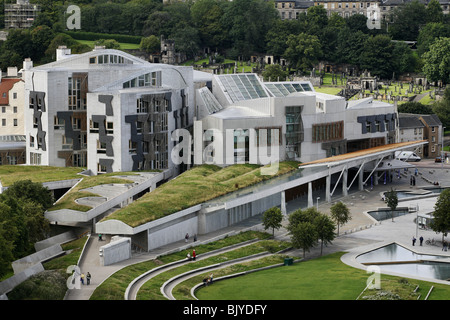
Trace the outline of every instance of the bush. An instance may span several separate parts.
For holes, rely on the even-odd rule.
[[[138,36],[123,35],[117,34],[108,34],[98,33],[79,31],[65,31],[65,33],[75,39],[79,40],[83,40],[94,41],[102,39],[113,39],[121,43],[127,43],[140,44],[142,37]]]
[[[49,270],[51,271],[44,271],[31,277],[27,280],[23,282],[11,291],[8,295],[8,300],[63,300],[63,299],[67,290],[66,279],[59,271]]]

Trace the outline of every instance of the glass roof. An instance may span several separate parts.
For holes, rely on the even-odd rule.
[[[295,92],[314,91],[312,85],[308,82],[271,82],[267,83],[263,83],[272,96],[277,97],[283,97]]]
[[[229,75],[223,75],[217,76],[217,79],[226,94],[232,102],[268,97],[268,95],[263,86],[255,74],[233,74]]]

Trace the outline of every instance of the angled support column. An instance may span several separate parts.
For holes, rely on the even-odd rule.
[[[313,207],[314,203],[313,205],[312,187],[312,182],[308,182],[308,208]]]
[[[358,187],[359,191],[362,191],[364,188],[364,179],[363,181],[364,173],[364,163],[362,163],[361,166],[361,168],[358,175],[358,181],[359,179]]]
[[[348,195],[347,182],[348,176],[348,172],[347,168],[344,168],[342,180],[342,188],[343,196],[347,196]]]
[[[283,215],[286,215],[287,214],[286,205],[285,196],[285,192],[284,189],[281,193],[281,211]]]
[[[331,202],[331,194],[330,190],[331,186],[331,174],[329,173],[326,178],[326,187],[325,194],[326,192],[325,199],[327,202]]]

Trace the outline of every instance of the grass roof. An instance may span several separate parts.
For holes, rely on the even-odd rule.
[[[33,182],[37,182],[41,183],[64,180],[77,179],[81,177],[77,174],[84,170],[84,168],[74,167],[65,167],[43,166],[14,165],[13,165],[0,165],[0,181],[4,187],[10,186],[20,180],[30,180]]]
[[[166,183],[125,207],[120,209],[101,220],[103,221],[113,219],[121,221],[132,227],[135,227],[160,218],[240,189],[289,172],[298,168],[298,162],[287,162],[279,163],[279,169],[276,175],[261,175],[260,171],[261,165],[241,164],[230,166],[223,168],[213,165],[203,165],[195,167],[185,172],[174,179]]]

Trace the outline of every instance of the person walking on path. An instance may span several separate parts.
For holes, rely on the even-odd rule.
[[[195,262],[196,258],[196,253],[194,248],[192,255],[192,258]]]
[[[187,233],[186,232],[185,239],[186,244],[187,243],[189,238],[189,234]]]
[[[444,240],[443,242],[443,246],[442,251],[447,251],[448,244],[447,241]]]
[[[84,285],[84,281],[85,275],[82,273],[80,277],[81,284]]]
[[[419,241],[420,239],[420,246],[422,246],[424,238],[422,237],[424,236],[420,236]]]
[[[413,235],[412,240],[412,245],[415,246],[416,239]]]
[[[91,275],[88,271],[86,276],[87,284],[88,286],[90,284],[91,276]]]

